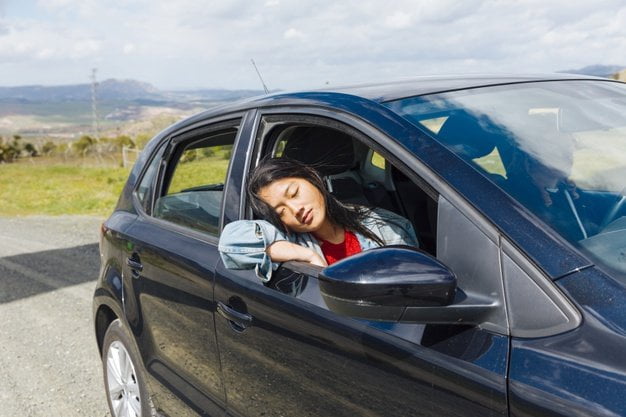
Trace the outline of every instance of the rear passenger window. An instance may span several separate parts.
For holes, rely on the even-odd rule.
[[[159,218],[186,227],[218,236],[224,185],[235,139],[237,134],[237,126],[220,128],[203,129],[205,133],[193,132],[180,139],[174,138],[175,147],[171,153],[171,158],[168,162],[161,193],[155,204],[154,217]]]

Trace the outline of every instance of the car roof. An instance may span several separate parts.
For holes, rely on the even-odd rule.
[[[610,82],[620,82],[611,79],[575,74],[555,73],[557,74],[484,74],[423,76],[387,82],[294,91],[280,91],[227,103],[205,110],[172,126],[160,134],[165,134],[183,125],[189,125],[208,117],[245,110],[256,107],[309,103],[309,104],[332,101],[341,96],[345,98],[349,97],[358,98],[363,101],[371,101],[379,103],[410,97],[459,90],[491,86],[523,83],[553,81],[592,80]]]
[[[577,74],[556,73],[558,74],[480,74],[423,76],[382,83],[375,83],[318,90],[350,94],[378,102],[384,102],[403,98],[450,91],[489,86],[531,82],[573,80],[591,80],[616,81],[607,79]]]

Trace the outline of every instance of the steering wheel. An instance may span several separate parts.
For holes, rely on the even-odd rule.
[[[600,230],[602,230],[609,224],[616,219],[618,214],[626,204],[626,186],[620,192],[620,197],[613,205],[608,211],[600,225]]]

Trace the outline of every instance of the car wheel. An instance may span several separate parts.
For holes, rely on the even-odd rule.
[[[155,415],[154,408],[148,394],[140,357],[128,331],[118,318],[110,324],[104,336],[102,360],[105,386],[109,407],[113,417],[150,417]]]

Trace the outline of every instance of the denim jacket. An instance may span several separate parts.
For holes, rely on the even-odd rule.
[[[278,268],[279,263],[272,262],[269,256],[266,252],[266,248],[276,241],[284,240],[304,246],[313,250],[323,258],[323,254],[317,240],[309,233],[294,233],[286,234],[265,220],[239,220],[227,224],[222,231],[219,242],[219,252],[226,267],[230,269],[254,269],[258,277],[265,282],[270,280],[272,272]],[[412,224],[405,218],[384,209],[377,208],[370,211],[362,222],[363,226],[383,241],[387,245],[403,244],[417,247],[418,243]],[[380,246],[378,243],[356,232],[355,234],[363,251]]]

